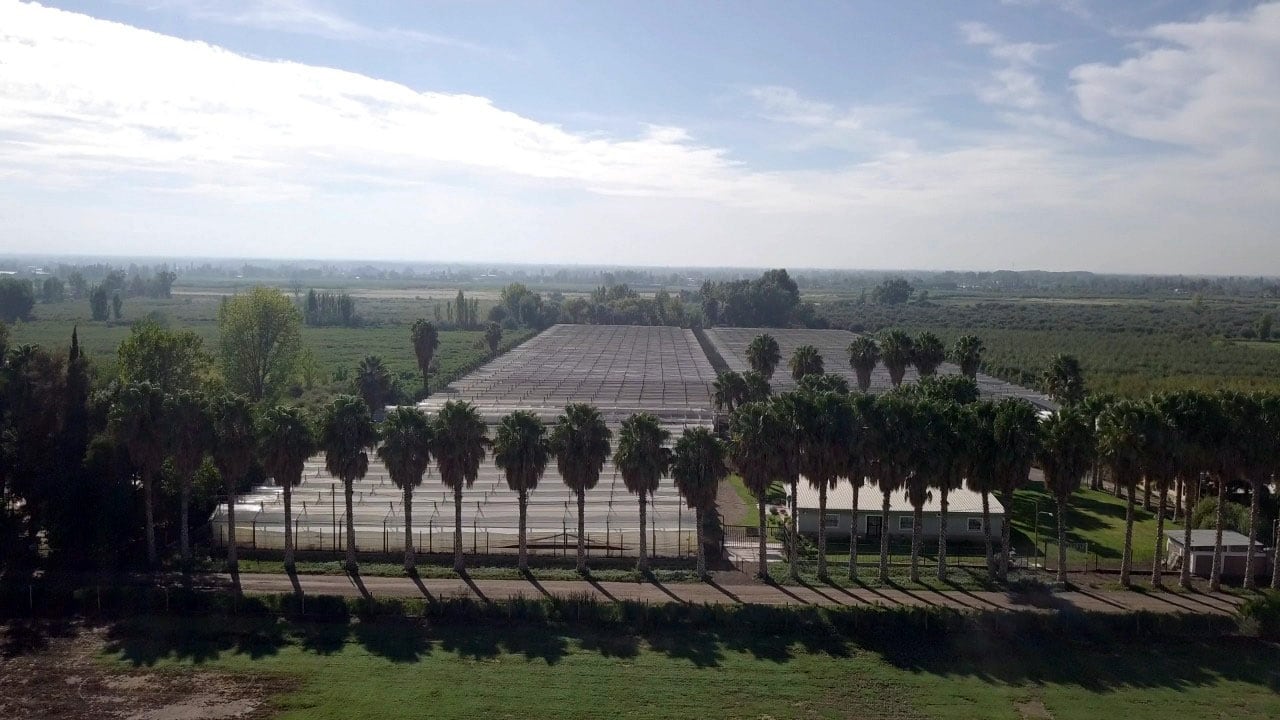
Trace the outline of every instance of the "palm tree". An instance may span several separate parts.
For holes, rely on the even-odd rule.
[[[248,473],[253,463],[256,439],[252,403],[243,395],[221,395],[211,400],[209,409],[213,424],[213,433],[215,440],[212,447],[212,459],[222,478],[227,499],[227,558],[229,570],[234,574],[238,566],[235,527],[235,499],[238,482]]]
[[[1280,419],[1275,397],[1252,394],[1244,397],[1238,408],[1239,416],[1235,424],[1238,429],[1241,462],[1240,466],[1241,474],[1248,487],[1250,498],[1249,527],[1248,533],[1250,550],[1246,557],[1244,577],[1244,588],[1251,590],[1256,589],[1256,563],[1253,545],[1257,538],[1261,506],[1261,496],[1265,491],[1277,462],[1276,446]]]
[[[661,426],[660,421],[656,416],[644,412],[632,415],[623,421],[618,438],[618,445],[614,455],[614,462],[628,491],[639,496],[639,559],[636,568],[642,572],[648,570],[646,530],[647,526],[647,505],[658,487],[660,479],[668,472],[671,460],[671,450],[664,446],[670,440],[670,432]]]
[[[976,425],[975,414],[971,405],[944,401],[940,407],[944,423],[938,437],[939,472],[935,478],[935,487],[939,492],[938,560],[937,575],[939,580],[946,581],[948,570],[947,562],[949,499],[950,491],[961,489],[967,476],[971,474],[975,461]]]
[[[713,402],[717,410],[732,413],[735,408],[744,401],[748,390],[746,382],[742,375],[735,371],[726,371],[718,374],[712,385],[713,392],[712,396]]]
[[[1103,393],[1091,393],[1084,398],[1079,405],[1087,420],[1096,433],[1098,416],[1104,409],[1117,400],[1114,395]],[[1091,478],[1090,487],[1095,490],[1102,491],[1103,487],[1101,458],[1095,453],[1094,461],[1091,470]]]
[[[798,383],[807,375],[823,374],[824,370],[823,358],[816,347],[812,345],[803,345],[796,348],[790,360],[789,365],[793,379]]]
[[[498,425],[493,445],[494,462],[504,473],[508,487],[518,495],[518,522],[519,548],[518,569],[522,572],[528,572],[527,534],[527,510],[529,493],[534,490],[545,472],[550,459],[550,450],[545,426],[538,416],[528,411],[515,411],[503,417]]]
[[[1006,521],[1002,523],[1000,569],[999,576],[1002,581],[1007,580],[1010,557],[1011,523],[1006,520],[1012,508],[1014,492],[1028,482],[1030,470],[1039,446],[1039,420],[1036,408],[1029,402],[1020,398],[1006,398],[997,402],[994,437],[998,451],[997,480],[1001,502],[1005,507]]]
[[[212,444],[212,424],[207,409],[205,397],[195,392],[185,391],[166,397],[164,407],[167,445],[179,486],[179,500],[180,554],[184,565],[191,562],[189,510],[194,477]]]
[[[989,578],[994,578],[996,574],[990,519],[990,495],[999,490],[998,477],[999,448],[996,443],[995,424],[997,413],[996,402],[987,400],[979,402],[972,406],[971,468],[966,480],[966,487],[980,495],[985,555]]]
[[[1054,400],[1064,405],[1073,405],[1083,400],[1086,395],[1083,371],[1079,362],[1075,356],[1066,354],[1059,354],[1054,356],[1042,377],[1042,382],[1048,395]]]
[[[976,335],[968,334],[957,339],[951,351],[951,358],[960,368],[961,374],[975,380],[977,373],[981,366],[982,356],[985,351],[985,346],[982,340]]]
[[[1220,424],[1220,407],[1215,397],[1199,391],[1183,391],[1168,396],[1161,404],[1162,411],[1166,413],[1176,433],[1176,448],[1177,475],[1185,497],[1183,518],[1184,528],[1183,548],[1190,548],[1193,525],[1190,520],[1191,509],[1199,490],[1200,478],[1211,466],[1216,439],[1215,434]],[[1180,585],[1187,590],[1191,588],[1190,553],[1185,553],[1180,570]],[[1088,407],[1093,395],[1083,404]]]
[[[132,464],[138,471],[141,481],[143,494],[147,559],[149,565],[154,567],[157,561],[155,535],[153,479],[160,471],[165,459],[165,438],[164,393],[157,386],[144,381],[130,384],[122,388],[110,411],[109,428],[117,443],[125,448]]]
[[[772,396],[772,390],[768,381],[761,373],[753,370],[742,373],[744,385],[744,393],[741,402],[765,402]]]
[[[1141,477],[1144,445],[1144,409],[1140,404],[1130,400],[1122,400],[1109,407],[1098,416],[1098,451],[1110,470],[1114,482],[1126,489],[1126,526],[1121,569],[1121,584],[1126,588],[1130,586],[1130,576],[1132,560],[1132,535],[1136,485]]]
[[[586,403],[576,403],[567,405],[551,434],[550,443],[563,481],[575,494],[577,502],[578,526],[577,549],[577,571],[583,575],[588,572],[585,550],[585,493],[597,485],[602,468],[611,453],[610,440],[612,435],[598,409]]]
[[[450,400],[442,406],[433,421],[433,440],[431,452],[436,461],[441,481],[454,492],[455,526],[454,541],[455,571],[461,573],[465,571],[462,541],[462,494],[464,487],[470,488],[477,479],[480,463],[485,459],[486,449],[490,442],[487,436],[487,427],[475,406],[467,402]]]
[[[780,467],[782,458],[777,439],[787,433],[787,418],[773,405],[761,402],[752,402],[739,407],[730,420],[730,438],[727,448],[729,462],[741,477],[744,485],[757,501],[758,516],[759,564],[757,576],[762,580],[768,580],[766,510],[767,497],[774,479],[784,474]]]
[[[881,359],[889,373],[892,386],[897,387],[901,385],[907,367],[912,363],[914,356],[914,344],[910,336],[899,330],[888,330],[881,334],[879,341]]]
[[[777,342],[770,334],[762,334],[755,337],[749,344],[746,351],[747,360],[753,370],[761,375],[766,381],[771,379],[781,360],[781,353]]]
[[[776,458],[779,478],[788,484],[789,496],[789,521],[787,533],[788,571],[791,580],[798,580],[798,559],[799,541],[797,519],[797,498],[800,469],[799,430],[797,420],[799,402],[797,393],[790,392],[774,397],[770,403],[771,410],[776,416],[778,421],[776,429],[778,433],[773,443],[777,454]]]
[[[403,492],[404,542],[404,569],[411,573],[415,568],[415,546],[413,541],[412,510],[414,489],[421,485],[430,465],[433,434],[431,424],[427,416],[418,409],[410,407],[397,407],[389,413],[379,429],[382,441],[375,453],[385,467],[391,480]]]
[[[365,403],[371,416],[375,419],[385,414],[385,404],[393,392],[394,380],[380,357],[371,355],[361,360],[358,366],[355,380],[360,396]]]
[[[889,581],[889,560],[890,510],[892,494],[904,488],[915,456],[919,450],[911,444],[913,437],[913,410],[912,401],[903,396],[891,393],[877,397],[874,412],[870,417],[867,438],[876,469],[876,483],[882,495],[882,514],[880,544],[879,577],[882,584]]]
[[[1244,439],[1248,431],[1244,426],[1249,413],[1249,400],[1247,396],[1239,392],[1224,391],[1218,393],[1219,414],[1217,424],[1211,431],[1213,451],[1211,463],[1211,470],[1217,484],[1217,510],[1215,522],[1215,546],[1210,581],[1211,591],[1220,592],[1223,564],[1223,552],[1222,537],[1224,529],[1228,486],[1238,479],[1245,465],[1245,457],[1247,450],[1244,446]]]
[[[873,435],[879,425],[874,415],[877,407],[875,397],[867,394],[855,394],[848,398],[850,417],[849,444],[844,454],[846,465],[843,473],[851,483],[851,514],[849,560],[849,580],[856,580],[858,575],[858,534],[860,522],[859,503],[860,490],[874,470],[875,464],[872,453],[877,441]]]
[[[880,348],[872,337],[859,335],[848,347],[849,362],[855,373],[859,390],[864,393],[868,392],[871,386],[872,375],[875,368],[880,361]]]
[[[672,463],[672,474],[675,485],[688,506],[695,511],[697,546],[697,574],[703,578],[708,577],[704,536],[704,524],[707,512],[714,511],[718,486],[721,480],[727,476],[728,470],[725,461],[725,447],[706,427],[686,428],[675,444]]]
[[[286,570],[292,572],[294,568],[293,526],[291,500],[291,489],[301,483],[306,460],[320,448],[311,421],[301,408],[277,406],[267,410],[262,416],[258,426],[258,444],[264,469],[281,488],[284,507],[285,532],[284,545],[284,563]]]
[[[439,332],[433,323],[424,319],[418,319],[413,323],[411,332],[412,342],[418,368],[423,378],[424,393],[429,395],[429,374],[432,361],[439,344]]]
[[[1153,483],[1157,490],[1157,526],[1151,578],[1153,587],[1159,588],[1162,584],[1162,558],[1164,544],[1165,506],[1169,487],[1178,473],[1181,462],[1180,434],[1165,406],[1168,401],[1167,396],[1155,396],[1145,406],[1142,414],[1144,439],[1141,461],[1148,493]]]
[[[367,474],[369,463],[368,452],[378,440],[377,431],[366,404],[359,399],[348,395],[339,395],[324,408],[320,431],[320,446],[324,450],[326,471],[340,479],[344,486],[344,493],[346,524],[346,569],[352,573],[358,572],[356,537],[354,525],[353,484]]]
[[[497,355],[497,350],[503,335],[502,327],[497,322],[489,322],[486,326],[484,336],[484,340],[491,356]]]
[[[948,429],[940,408],[934,403],[924,399],[912,403],[908,434],[896,438],[899,442],[916,449],[912,455],[911,470],[905,477],[906,497],[913,510],[910,571],[909,576],[912,582],[919,582],[919,556],[921,551],[923,534],[923,506],[932,499],[932,489],[941,484],[949,468],[946,457],[949,443]]]
[[[802,392],[797,395],[796,418],[798,430],[800,471],[818,493],[818,551],[817,572],[819,579],[827,579],[826,536],[826,503],[828,492],[834,488],[839,476],[848,466],[847,453],[851,444],[852,414],[846,397],[836,392]]]
[[[1091,468],[1096,449],[1094,429],[1086,413],[1074,408],[1066,408],[1048,418],[1042,424],[1042,443],[1037,457],[1043,470],[1046,489],[1055,497],[1057,524],[1058,563],[1057,578],[1059,583],[1067,583],[1066,548],[1067,515],[1070,498],[1081,486],[1083,478]]]
[[[946,358],[946,350],[942,342],[935,334],[926,331],[919,334],[914,342],[914,349],[912,355],[912,363],[917,368],[919,376],[923,378],[934,375],[939,367]]]

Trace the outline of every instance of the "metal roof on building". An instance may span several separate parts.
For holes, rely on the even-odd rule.
[[[966,488],[962,488],[948,492],[948,513],[981,513],[981,495]],[[827,493],[827,512],[849,511],[852,503],[852,485],[846,481],[840,481],[836,487]],[[873,512],[878,513],[882,511],[883,495],[874,485],[864,485],[859,492],[858,504],[859,512]],[[797,508],[816,510],[818,506],[818,492],[805,478],[801,478],[797,492]],[[890,513],[912,512],[913,508],[907,499],[904,491],[899,490],[890,495]],[[923,507],[925,513],[940,513],[940,494],[936,489]],[[1004,508],[993,493],[989,498],[989,510],[992,515],[1004,515]]]

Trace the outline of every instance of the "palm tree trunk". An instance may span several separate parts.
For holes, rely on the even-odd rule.
[[[920,551],[922,542],[922,529],[923,511],[922,506],[917,506],[913,508],[913,519],[911,549],[910,580],[914,583],[919,583],[919,572],[918,568]]]
[[[697,561],[697,574],[700,579],[706,579],[708,575],[707,571],[705,549],[703,539],[704,532],[703,523],[703,512],[701,508],[695,510],[696,525]]]
[[[861,481],[852,481],[851,524],[850,529],[849,580],[856,580],[858,575],[858,558],[857,551],[859,520],[858,502]]]
[[[144,515],[147,557],[148,565],[154,568],[157,563],[157,553],[155,536],[154,512],[151,474],[149,470],[145,469],[141,472],[144,500]]]
[[[408,571],[412,571],[416,568],[415,548],[413,540],[412,515],[412,487],[406,483],[403,494],[404,496],[404,523],[405,547],[404,568]]]
[[[1191,589],[1191,562],[1192,558],[1191,545],[1192,520],[1191,513],[1191,497],[1192,487],[1189,480],[1184,480],[1183,487],[1187,495],[1186,509],[1183,518],[1183,549],[1180,573],[1180,586],[1185,589]]]
[[[948,489],[945,485],[941,488],[938,543],[938,555],[937,578],[945,582],[947,578],[947,534],[948,512]]]
[[[1009,518],[1013,501],[1013,496],[1011,491],[1006,490],[1001,492],[1001,501],[1004,508],[1004,517],[1001,530],[1001,551],[999,577],[1002,582],[1007,580],[1010,563],[1011,537],[1011,525]]]
[[[519,546],[518,569],[522,572],[528,572],[527,527],[527,516],[528,494],[527,489],[521,489],[518,498],[519,526],[518,530],[519,540]],[[641,514],[641,557],[644,558],[644,520],[643,501],[642,499]]]
[[[284,566],[287,572],[293,572],[295,565],[292,526],[291,486],[286,481],[282,486],[282,496],[284,508]]]
[[[1217,506],[1215,528],[1215,542],[1211,573],[1211,590],[1217,593],[1221,588],[1221,579],[1223,560],[1222,538],[1224,529],[1225,517],[1226,487],[1226,473],[1219,473],[1218,478]]]
[[[793,479],[790,483],[791,488],[790,511],[789,564],[789,576],[792,581],[798,580],[798,531],[796,507],[796,497],[798,481]]]
[[[191,476],[185,474],[180,480],[180,554],[184,567],[190,563],[191,557],[189,522],[189,514],[191,487]]]
[[[1254,545],[1257,535],[1258,526],[1260,519],[1260,496],[1263,483],[1251,480],[1251,493],[1248,553],[1246,557],[1244,585],[1245,589],[1254,590],[1257,586],[1256,577]]]
[[[758,499],[758,520],[759,528],[758,533],[759,553],[758,564],[759,562],[758,576],[760,580],[767,581],[769,577],[767,559],[766,514],[766,504],[763,494]]]
[[[1122,556],[1121,579],[1122,587],[1130,588],[1130,576],[1132,560],[1132,539],[1136,493],[1136,482],[1128,482],[1127,486],[1126,503],[1126,521],[1125,536]]]
[[[354,527],[353,488],[353,481],[344,479],[344,497],[346,517],[346,534],[347,538],[346,557],[347,571],[353,573],[358,572],[358,563],[356,557],[356,536]]]
[[[879,577],[881,583],[887,583],[889,579],[889,525],[890,491],[884,491],[883,495],[880,546]]]
[[[1146,512],[1151,512],[1151,499],[1152,495],[1151,480],[1149,477],[1144,477],[1144,486],[1143,507]]]
[[[1172,521],[1177,522],[1183,517],[1183,480],[1180,474],[1176,479],[1175,483],[1174,494],[1175,501],[1173,511]]]
[[[647,504],[648,500],[646,492],[642,490],[639,494],[639,526],[640,530],[639,545],[639,558],[637,564],[637,569],[642,572],[648,571],[649,567],[646,532],[647,524]],[[761,504],[761,525],[763,533],[763,501]]]
[[[581,491],[576,492],[577,498],[578,535],[577,540],[577,561],[576,568],[578,573],[585,575],[588,571],[585,552],[585,491]]]
[[[1162,569],[1163,561],[1162,546],[1164,542],[1165,504],[1167,493],[1167,483],[1161,482],[1158,486],[1157,528],[1155,542],[1155,549],[1153,560],[1151,580],[1153,587],[1158,588],[1162,587]]]
[[[1274,539],[1273,546],[1274,550],[1273,555],[1273,564],[1270,587],[1274,590],[1280,589],[1280,524],[1278,524]]]
[[[1058,497],[1057,502],[1057,509],[1058,561],[1057,578],[1058,582],[1064,585],[1067,583],[1067,553],[1065,545],[1067,514],[1067,502],[1065,497]]]
[[[227,495],[227,554],[228,570],[234,574],[238,568],[237,548],[236,543],[235,508],[235,490],[233,481],[229,478],[224,478]]]
[[[993,542],[991,532],[990,524],[989,493],[984,490],[981,494],[982,520],[985,550],[985,555],[988,579],[993,579],[995,569],[994,562]]]
[[[817,575],[819,579],[827,580],[826,535],[826,509],[827,491],[825,479],[820,484],[819,489],[818,544]]]
[[[462,531],[462,478],[458,478],[459,483],[454,489],[455,520],[454,549],[455,560],[454,565],[455,572],[461,573],[465,571],[465,559],[463,554]]]

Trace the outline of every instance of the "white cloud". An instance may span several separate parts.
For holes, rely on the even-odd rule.
[[[988,104],[1008,106],[1022,110],[1032,110],[1044,107],[1048,102],[1039,77],[1034,70],[1037,60],[1037,55],[1046,49],[1045,45],[1026,42],[1011,42],[985,24],[976,22],[968,22],[960,24],[960,31],[966,43],[986,48],[989,56],[1001,64],[991,73],[990,80],[979,88],[978,97]]]

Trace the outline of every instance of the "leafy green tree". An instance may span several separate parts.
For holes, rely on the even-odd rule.
[[[864,393],[869,391],[874,370],[880,361],[880,350],[875,340],[871,337],[859,335],[848,347],[849,361],[855,373],[859,390]]]
[[[1073,405],[1082,401],[1086,395],[1085,384],[1082,368],[1076,356],[1065,354],[1058,354],[1052,358],[1049,368],[1044,372],[1042,383],[1048,395],[1054,400],[1064,405]]]
[[[347,395],[339,395],[324,408],[320,428],[320,447],[324,450],[326,470],[343,482],[346,523],[346,569],[352,573],[358,572],[356,537],[354,525],[353,484],[367,474],[369,465],[368,450],[374,446],[378,439],[377,429],[364,402],[358,398]]]
[[[179,485],[180,554],[184,565],[189,565],[191,558],[189,519],[191,493],[195,474],[203,463],[214,442],[212,421],[209,415],[205,397],[197,392],[183,391],[166,397],[164,407],[167,447]]]
[[[395,380],[379,356],[371,355],[362,359],[357,368],[355,382],[360,396],[365,403],[372,417],[376,419],[384,415],[386,403],[390,401],[394,392]]]
[[[134,324],[129,334],[117,349],[118,365],[121,382],[126,384],[145,381],[154,384],[167,394],[197,390],[208,375],[212,358],[204,351],[202,338],[191,330],[169,330],[152,320],[144,319]]]
[[[116,321],[120,321],[122,318],[122,306],[123,302],[120,294],[118,293],[113,294],[111,299],[112,313],[113,317]]]
[[[906,368],[911,364],[914,358],[914,343],[910,336],[899,330],[890,329],[881,334],[879,341],[881,359],[889,373],[891,382],[894,387],[900,386],[905,375]]]
[[[101,285],[95,285],[89,293],[89,300],[92,320],[97,321],[107,321],[109,318],[109,307],[110,297],[106,288]]]
[[[982,340],[976,335],[969,334],[961,336],[957,339],[951,351],[951,358],[960,368],[961,374],[971,379],[975,379],[982,362],[982,356],[985,352],[985,346]]]
[[[124,386],[111,406],[109,421],[110,431],[116,442],[126,448],[132,465],[136,468],[141,479],[144,507],[147,563],[154,568],[158,560],[155,539],[154,497],[153,485],[155,476],[160,472],[165,459],[166,420],[164,410],[165,395],[159,387],[145,381]]]
[[[235,499],[238,485],[242,482],[252,466],[256,450],[256,429],[254,421],[252,406],[244,396],[225,394],[211,398],[209,405],[213,438],[211,453],[213,461],[223,481],[227,500],[227,565],[234,575],[238,566],[235,527]]]
[[[498,348],[503,336],[502,326],[495,322],[489,322],[486,326],[484,336],[484,340],[489,352],[490,356],[496,356]]]
[[[1126,588],[1130,586],[1130,576],[1132,561],[1132,537],[1135,497],[1135,487],[1141,478],[1143,470],[1142,464],[1145,447],[1144,425],[1146,409],[1139,403],[1129,400],[1122,400],[1109,407],[1098,416],[1098,451],[1110,470],[1113,480],[1126,490],[1126,526],[1121,571],[1121,584]]]
[[[777,341],[770,335],[766,333],[756,336],[749,344],[746,351],[747,360],[753,371],[759,373],[766,381],[771,379],[777,367],[781,361],[781,354]]]
[[[454,551],[455,557],[455,572],[465,572],[465,561],[462,543],[462,494],[464,487],[470,488],[477,479],[480,464],[484,459],[490,442],[487,433],[487,427],[475,406],[467,402],[449,400],[442,406],[433,421],[434,435],[432,450],[442,482],[454,492],[455,518]]]
[[[694,510],[697,542],[697,574],[703,578],[708,577],[704,531],[706,513],[714,512],[719,482],[727,476],[728,470],[724,445],[705,427],[686,428],[676,442],[673,451],[672,474],[675,485],[689,508]]]
[[[424,319],[419,319],[414,322],[411,332],[412,343],[418,368],[423,378],[424,393],[429,394],[429,375],[433,359],[440,343],[438,330],[433,323]]]
[[[903,278],[898,277],[887,279],[873,289],[872,299],[876,304],[885,305],[898,305],[906,303],[910,298],[914,288]]]
[[[1258,338],[1265,342],[1271,339],[1272,332],[1273,318],[1272,314],[1268,312],[1261,315],[1257,323],[1256,330]]]
[[[41,301],[46,304],[51,303],[56,303],[64,301],[66,297],[66,288],[64,282],[59,278],[55,276],[50,276],[44,280],[41,286]]]
[[[264,469],[281,488],[284,507],[285,534],[284,541],[284,564],[287,572],[293,572],[295,566],[293,537],[294,533],[291,499],[292,489],[301,484],[306,461],[319,450],[320,446],[310,419],[302,408],[276,406],[264,411],[258,426],[258,444]]]
[[[610,457],[611,448],[610,443],[612,433],[606,425],[598,409],[588,404],[574,403],[566,406],[564,414],[559,417],[550,437],[552,451],[556,458],[558,470],[565,485],[569,487],[576,497],[578,521],[577,554],[577,571],[585,575],[588,571],[585,552],[585,493],[596,486],[605,461]]]
[[[798,383],[807,375],[819,375],[824,373],[824,366],[823,359],[817,348],[812,345],[803,345],[796,348],[789,362],[792,378]]]
[[[1096,448],[1094,429],[1087,415],[1077,408],[1067,408],[1045,419],[1042,425],[1042,442],[1039,449],[1038,460],[1043,470],[1046,488],[1054,498],[1056,507],[1058,558],[1057,579],[1059,583],[1067,583],[1066,542],[1067,515],[1071,496],[1080,489],[1083,479],[1092,466]]]
[[[399,406],[388,413],[379,430],[382,441],[376,451],[377,456],[386,468],[391,480],[403,493],[404,539],[404,570],[412,573],[416,568],[412,522],[413,492],[421,484],[431,462],[431,450],[433,435],[431,423],[427,416],[416,408]]]
[[[745,401],[748,389],[745,379],[741,374],[735,371],[725,371],[718,374],[712,385],[712,399],[716,409],[722,411],[730,413],[739,405]]]
[[[12,323],[18,320],[27,321],[31,319],[35,303],[34,291],[30,282],[26,280],[12,277],[0,277],[0,321]]]
[[[656,416],[646,413],[636,413],[625,419],[620,428],[614,462],[628,491],[639,497],[639,525],[640,533],[638,570],[645,571],[649,568],[646,539],[647,517],[646,507],[658,487],[660,479],[668,473],[671,461],[671,450],[665,446],[670,438],[670,432],[664,428]]]
[[[498,468],[504,472],[508,487],[518,495],[519,515],[519,552],[518,567],[521,572],[528,572],[527,529],[527,510],[529,493],[535,489],[543,476],[550,459],[550,447],[545,426],[538,416],[528,411],[515,411],[503,417],[499,423],[493,445],[494,460]],[[644,541],[642,525],[641,540],[641,554],[643,558]]]
[[[932,377],[946,358],[946,352],[943,343],[935,334],[926,331],[919,334],[914,342],[914,349],[912,355],[912,364],[916,367],[921,378]]]
[[[301,353],[301,317],[293,302],[277,289],[258,286],[247,294],[232,297],[223,304],[219,313],[220,352],[224,379],[231,390],[246,395],[256,403],[275,396],[292,377]]]

